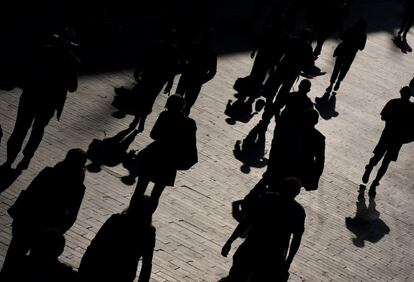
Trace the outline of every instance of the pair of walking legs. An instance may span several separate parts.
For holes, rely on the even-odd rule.
[[[400,37],[401,35],[405,38],[412,25],[414,21],[414,15],[409,15],[409,14],[405,16],[403,20],[399,31],[398,34]]]
[[[137,185],[134,193],[131,199],[131,202],[137,201],[138,198],[144,194],[150,182],[150,178],[143,176],[142,176],[138,178],[138,180]],[[151,193],[151,199],[153,202],[153,207],[154,211],[156,210],[159,203],[159,201],[160,197],[166,186],[165,184],[155,183],[153,189]]]
[[[375,178],[370,187],[369,194],[371,196],[375,196],[376,192],[376,188],[379,184],[379,182],[385,174],[388,168],[388,167],[392,160],[393,159],[389,157],[386,152],[382,153],[375,153],[368,163],[365,168],[365,171],[362,178],[362,182],[366,184],[369,181],[369,177],[371,173],[373,168],[377,165],[382,158],[384,158]]]
[[[349,70],[355,57],[355,55],[351,56],[337,56],[333,72],[330,80],[330,84],[328,88],[325,90],[328,92],[332,92],[332,87],[334,91],[338,91],[341,83],[345,77]]]
[[[11,166],[16,159],[22,147],[25,138],[31,126],[32,128],[31,134],[23,151],[24,158],[17,167],[20,169],[26,169],[28,166],[43,137],[45,128],[54,114],[54,110],[52,109],[43,108],[36,107],[32,100],[34,100],[27,96],[34,94],[32,93],[26,95],[22,94],[20,101],[15,126],[7,144],[7,160],[5,164],[7,166]]]

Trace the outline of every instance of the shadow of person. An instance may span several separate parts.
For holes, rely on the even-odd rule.
[[[249,133],[243,141],[238,140],[235,145],[233,152],[235,158],[243,163],[241,170],[244,173],[249,173],[251,167],[262,168],[267,165],[268,159],[264,157],[265,153],[265,131],[262,130],[261,131],[257,124]]]
[[[130,145],[134,140],[138,133],[138,130],[132,130],[128,128],[128,129],[123,130],[114,136],[112,137],[101,140],[95,139],[92,142],[89,146],[87,153],[89,158],[92,162],[87,167],[88,171],[93,172],[99,172],[102,165],[113,167],[120,164],[126,159],[127,155],[127,151]]]
[[[405,37],[397,36],[396,35],[393,39],[393,41],[396,47],[398,47],[401,51],[401,52],[405,54],[413,52],[411,47],[408,43]]]
[[[374,197],[370,197],[368,206],[367,207],[364,194],[365,190],[365,185],[360,185],[360,188],[358,197],[358,201],[356,204],[357,208],[356,213],[354,218],[348,217],[345,218],[345,223],[347,228],[357,236],[352,239],[355,246],[360,247],[360,248],[364,247],[366,241],[373,243],[380,241],[384,236],[390,232],[390,229],[382,219],[380,219],[380,213],[376,209],[376,203]]]
[[[236,101],[229,100],[226,106],[225,113],[229,118],[226,119],[226,123],[234,125],[237,121],[244,123],[248,123],[252,117],[262,110],[264,106],[264,102],[261,98],[255,102],[256,98],[252,96],[248,97],[244,95],[237,93],[236,95],[235,93]],[[254,102],[256,104],[253,111],[253,106]]]
[[[17,179],[21,174],[22,172],[22,170],[16,169],[6,166],[0,166],[0,193],[1,193],[11,186]]]
[[[335,110],[336,106],[336,95],[334,91],[331,96],[329,92],[325,92],[323,96],[321,97],[316,97],[315,100],[315,107],[323,119],[328,120],[332,118],[332,117],[336,117],[340,114]]]
[[[308,79],[311,79],[316,77],[325,75],[326,73],[327,72],[322,72],[321,69],[314,64],[304,69],[304,71],[300,74],[304,77]]]

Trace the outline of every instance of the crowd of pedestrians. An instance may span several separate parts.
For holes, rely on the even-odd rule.
[[[116,88],[114,104],[119,110],[119,117],[134,116],[128,128],[113,137],[103,140],[94,140],[87,153],[81,149],[71,149],[63,160],[52,167],[45,167],[18,197],[8,211],[13,220],[12,235],[1,273],[1,281],[134,281],[141,260],[139,282],[150,281],[153,254],[156,242],[156,229],[152,224],[152,217],[160,202],[160,198],[166,186],[174,186],[178,170],[188,170],[198,162],[197,135],[197,123],[190,115],[204,84],[213,79],[217,70],[217,55],[213,47],[213,28],[200,29],[197,35],[183,39],[176,34],[181,31],[167,27],[162,37],[139,64],[134,73],[135,84],[132,88],[124,87]],[[246,282],[287,281],[291,264],[299,248],[305,229],[306,210],[295,199],[303,187],[307,191],[316,191],[325,166],[325,136],[316,127],[320,118],[314,103],[308,96],[313,83],[307,79],[300,79],[315,63],[321,53],[324,42],[337,31],[341,41],[334,51],[335,63],[330,82],[323,99],[338,91],[358,52],[364,50],[367,39],[367,19],[361,18],[345,31],[343,25],[350,4],[345,0],[326,1],[318,0],[311,4],[294,1],[284,9],[274,8],[265,23],[261,39],[251,56],[254,61],[250,75],[236,80],[234,87],[251,105],[257,99],[264,101],[262,116],[240,148],[240,141],[234,154],[248,150],[250,140],[261,140],[264,146],[263,136],[274,117],[275,123],[267,167],[261,179],[235,208],[240,214],[240,222],[222,249],[221,255],[228,256],[233,242],[247,232],[247,237],[233,256],[233,265],[224,281]],[[27,169],[42,139],[46,127],[54,115],[60,118],[68,92],[77,91],[80,62],[75,54],[78,47],[72,30],[66,28],[57,33],[51,34],[37,48],[27,68],[14,129],[7,143],[7,158],[0,170],[3,175],[11,170],[30,128],[31,134],[23,151],[23,159],[14,169],[20,172]],[[98,171],[102,165],[116,165],[128,157],[132,179],[138,177],[136,188],[125,211],[113,215],[106,221],[88,247],[77,271],[59,261],[65,246],[64,235],[75,223],[86,189],[84,183],[85,169]],[[367,183],[373,168],[383,159],[380,168],[369,189],[369,197],[374,198],[381,179],[392,161],[396,161],[402,145],[414,141],[412,122],[414,115],[414,103],[410,101],[414,85],[414,81],[400,90],[401,97],[388,101],[381,113],[381,119],[385,121],[385,128],[362,177],[362,183]],[[146,117],[150,115],[157,96],[163,92],[169,96],[164,109],[159,115],[150,133],[152,141],[145,149],[129,157],[126,150],[137,135],[144,130]],[[412,23],[412,4],[409,4],[399,35],[405,38]],[[305,10],[306,26],[296,35],[292,34],[300,10]],[[175,94],[170,94],[176,76],[180,76]],[[145,192],[151,182],[153,187],[149,197]],[[326,8],[329,12],[326,18],[320,14]],[[299,80],[297,91],[292,91],[292,87]],[[312,48],[312,39],[316,39],[316,47]],[[88,157],[93,163],[86,166]]]

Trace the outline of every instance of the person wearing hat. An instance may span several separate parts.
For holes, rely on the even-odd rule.
[[[73,40],[75,36],[73,31],[65,29],[61,32],[50,36],[45,43],[40,46],[35,50],[34,55],[29,64],[24,80],[23,91],[20,98],[16,121],[14,129],[7,143],[7,160],[2,166],[9,169],[16,159],[22,147],[25,137],[32,126],[31,134],[23,151],[23,160],[17,165],[17,169],[21,171],[27,168],[43,137],[45,128],[56,112],[57,120],[60,119],[68,92],[76,92],[78,85],[78,73],[80,62],[76,55],[73,52],[73,48],[78,46]]]

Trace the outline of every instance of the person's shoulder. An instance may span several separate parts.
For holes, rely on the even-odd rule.
[[[299,203],[295,200],[292,203],[292,208],[295,212],[297,216],[304,217],[302,218],[306,217],[306,213],[304,207]]]
[[[187,122],[189,127],[193,130],[197,130],[197,126],[195,120],[187,116],[186,118],[186,122]]]

